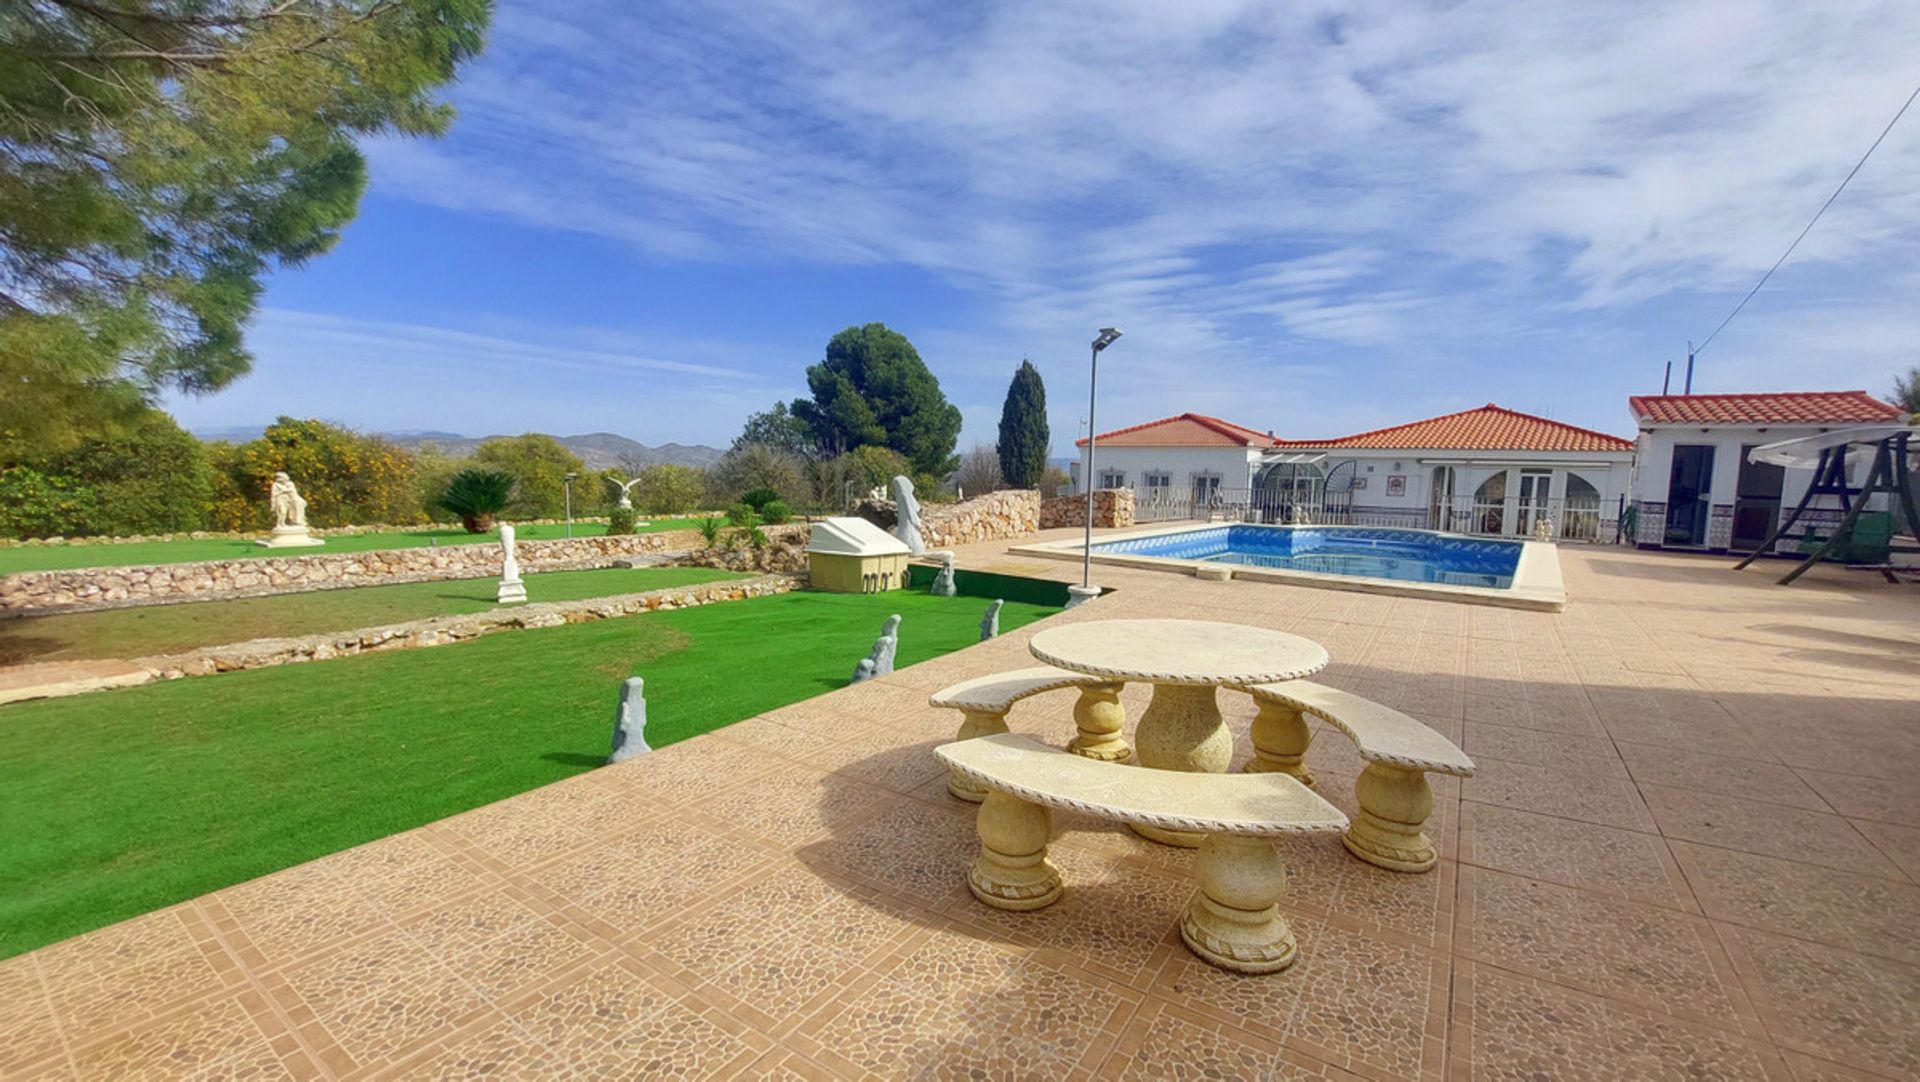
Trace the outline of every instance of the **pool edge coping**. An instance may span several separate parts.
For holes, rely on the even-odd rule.
[[[1555,543],[1518,538],[1497,538],[1522,546],[1510,586],[1504,589],[1406,581],[1232,564],[1232,578],[1396,596],[1443,600],[1534,611],[1564,612],[1567,598]],[[1188,559],[1127,554],[1103,554],[1095,551],[1091,562],[1147,570],[1174,571],[1192,575],[1200,567],[1219,568],[1220,564]],[[1094,544],[1158,537],[1245,524],[1213,522],[1158,526],[1105,534],[1094,539]],[[1065,560],[1082,559],[1082,539],[1069,539],[1009,547],[1009,553]],[[1471,537],[1428,530],[1413,531],[1450,537]]]

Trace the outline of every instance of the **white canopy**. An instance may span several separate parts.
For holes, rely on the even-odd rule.
[[[865,519],[856,517],[835,517],[812,524],[807,552],[863,556],[886,555],[905,555],[909,553],[907,546],[891,534]]]
[[[1848,428],[1756,446],[1748,454],[1749,461],[1786,467],[1811,469],[1818,466],[1822,450],[1853,443],[1875,443],[1887,437],[1909,429],[1908,424],[1892,423]]]
[[[1319,463],[1325,460],[1328,455],[1324,452],[1272,452],[1261,456],[1258,463],[1262,466],[1281,465],[1310,465]]]

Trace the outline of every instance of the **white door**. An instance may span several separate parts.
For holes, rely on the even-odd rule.
[[[1522,470],[1520,475],[1517,532],[1520,536],[1531,536],[1541,521],[1551,521],[1551,510],[1550,506],[1552,473],[1544,470]]]
[[[1438,466],[1433,468],[1430,484],[1429,512],[1429,528],[1445,531],[1454,530],[1453,502],[1455,483],[1454,469],[1450,466]]]

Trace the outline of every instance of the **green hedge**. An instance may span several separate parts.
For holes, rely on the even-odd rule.
[[[1059,607],[1064,607],[1069,599],[1068,584],[1062,582],[963,569],[955,569],[955,585],[958,595]],[[936,566],[916,563],[909,565],[907,584],[910,588],[930,588],[940,569]]]

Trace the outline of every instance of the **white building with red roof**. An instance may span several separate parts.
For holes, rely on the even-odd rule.
[[[1252,488],[1263,459],[1271,452],[1276,441],[1272,431],[1263,432],[1207,415],[1185,413],[1099,434],[1095,446],[1095,488],[1133,488],[1138,502],[1152,501],[1155,508],[1190,502],[1203,508],[1227,498],[1224,493],[1245,493]],[[1084,489],[1081,471],[1088,440],[1082,437],[1076,444],[1083,456],[1072,465],[1076,492]]]
[[[1812,471],[1750,462],[1748,454],[1755,446],[1856,426],[1898,421],[1903,411],[1863,391],[1734,394],[1647,395],[1630,397],[1628,405],[1638,424],[1637,466],[1632,488],[1636,522],[1632,538],[1642,546],[1748,552],[1760,545],[1785,513],[1800,501],[1812,480]],[[1839,520],[1838,508],[1812,509],[1801,519],[1821,534]],[[1856,474],[1865,471],[1865,455],[1851,464]]]
[[[1319,464],[1330,503],[1346,494],[1350,520],[1358,524],[1414,526],[1468,533],[1532,536],[1543,522],[1555,537],[1610,541],[1630,482],[1635,445],[1631,440],[1490,404],[1477,408],[1333,439],[1276,441],[1276,451],[1325,454]]]
[[[1489,404],[1479,408],[1334,439],[1288,441],[1246,426],[1191,412],[1099,435],[1094,469],[1099,487],[1133,489],[1143,518],[1237,511],[1264,521],[1286,521],[1294,506],[1303,506],[1314,520],[1530,536],[1544,519],[1557,536],[1609,540],[1630,481],[1633,441]]]

